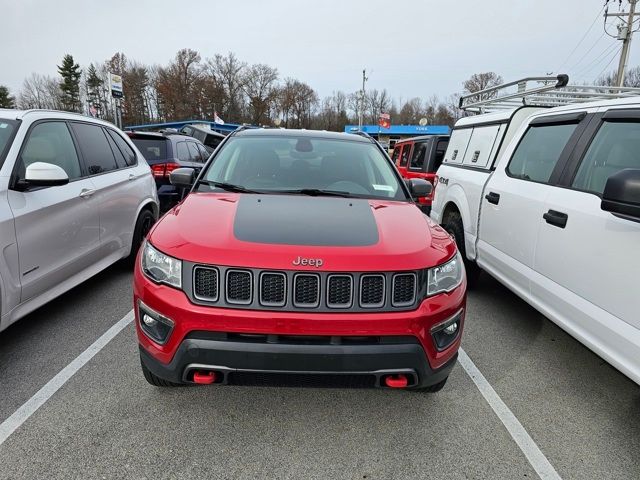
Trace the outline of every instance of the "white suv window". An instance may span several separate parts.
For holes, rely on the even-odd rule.
[[[599,130],[584,157],[572,184],[573,188],[602,195],[608,178],[626,168],[640,169],[640,123],[632,122],[605,122]]]
[[[577,126],[577,123],[567,124],[543,125],[530,127],[520,142],[513,155],[507,169],[509,175],[516,178],[547,184],[563,150]]]
[[[66,172],[70,180],[81,177],[81,169],[77,153],[71,135],[65,122],[58,122],[52,121],[37,124],[31,131],[21,154],[21,161],[18,165],[18,178],[24,179],[25,171],[26,167],[36,162],[43,162],[59,166]]]

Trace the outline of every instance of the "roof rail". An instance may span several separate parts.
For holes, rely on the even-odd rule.
[[[517,108],[524,105],[551,107],[594,101],[628,97],[640,95],[640,88],[586,85],[569,85],[569,76],[565,74],[554,76],[528,77],[468,94],[461,97],[459,103],[459,108],[469,113],[486,113]],[[517,87],[515,91],[510,87]]]
[[[364,137],[368,139],[373,143],[376,143],[376,141],[371,135],[366,132],[358,130],[359,131],[350,132],[348,133]]]

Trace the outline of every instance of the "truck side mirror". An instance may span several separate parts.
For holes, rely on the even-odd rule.
[[[640,169],[625,169],[609,177],[606,183],[602,198],[601,209],[612,213],[620,217],[628,219],[633,221],[640,222]]]

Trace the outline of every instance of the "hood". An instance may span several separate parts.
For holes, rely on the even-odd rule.
[[[194,193],[163,217],[153,229],[149,238],[154,247],[173,257],[197,263],[267,269],[281,269],[340,271],[380,271],[409,270],[427,268],[443,263],[455,254],[455,245],[450,236],[421,212],[414,204],[406,202],[330,197],[316,197],[292,195],[217,193]]]

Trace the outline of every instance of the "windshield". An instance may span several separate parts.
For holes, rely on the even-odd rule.
[[[134,138],[131,139],[147,161],[166,160],[167,158],[166,139],[162,138],[155,139],[155,138]]]
[[[390,163],[374,144],[357,141],[295,136],[265,136],[255,137],[235,137],[227,142],[203,177],[205,184],[198,185],[201,192],[221,188],[211,183],[228,184],[252,191],[297,193],[295,191],[338,192],[347,196],[388,199],[408,200]]]

